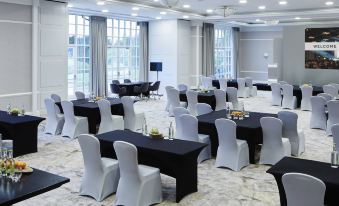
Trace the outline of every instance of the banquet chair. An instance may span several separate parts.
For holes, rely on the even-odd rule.
[[[228,102],[231,102],[232,104],[232,108],[233,110],[237,110],[239,108],[239,104],[237,94],[237,88],[231,87],[229,87],[228,86],[227,91]]]
[[[339,84],[335,83],[330,83],[328,84],[337,88],[339,91]]]
[[[260,119],[260,123],[262,128],[263,136],[263,142],[260,155],[260,164],[273,165],[280,161],[283,157],[292,155],[291,154],[291,146],[288,138],[282,138],[282,130],[283,124],[281,120],[273,117],[264,117]]]
[[[118,80],[112,80],[112,84],[116,84],[119,85],[120,83],[120,81]]]
[[[310,98],[312,97],[313,91],[313,87],[309,86],[301,86],[302,97],[301,104],[301,110],[306,111],[311,111],[311,105]]]
[[[148,83],[143,83],[139,86],[134,86],[133,91],[136,95],[137,96],[142,99],[147,96],[148,91],[149,87],[149,83],[147,82]]]
[[[131,97],[125,96],[121,98],[121,100],[123,105],[124,113],[124,128],[129,130],[134,131],[141,130],[142,128],[142,126],[145,121],[145,114],[143,113],[135,113],[134,106],[134,101]]]
[[[281,88],[281,84],[277,83],[273,83],[271,84],[272,98],[272,106],[281,106],[282,100]]]
[[[152,167],[143,165],[138,165],[138,151],[136,147],[132,144],[126,142],[120,141],[116,141],[113,145],[119,163],[120,177],[116,194],[116,200],[115,205],[134,206],[147,206],[162,202],[162,187],[161,183],[160,170],[157,168]]]
[[[74,110],[73,103],[69,101],[62,101],[61,103],[64,114],[65,122],[62,132],[61,136],[68,137],[72,138],[73,139],[78,137],[79,135],[84,134],[89,134],[88,121],[87,117],[75,116],[74,114]]]
[[[287,173],[282,176],[282,182],[286,196],[287,204],[289,206],[324,206],[324,202],[325,196],[326,186],[323,181],[319,179],[309,175],[300,173]]]
[[[143,97],[147,97],[149,100],[150,94],[150,90],[149,92],[150,83],[148,82],[146,82],[142,84],[141,87],[141,92]]]
[[[335,98],[331,95],[326,93],[321,93],[317,95],[317,96],[325,98],[326,102],[327,102],[334,99]]]
[[[206,114],[213,112],[213,111],[210,105],[205,103],[198,103],[197,105],[196,103],[196,108],[197,114],[198,116]]]
[[[284,81],[278,81],[278,83],[282,86],[286,84],[288,84],[288,82]]]
[[[208,144],[208,146],[203,149],[200,153],[198,157],[198,163],[200,163],[204,161],[204,160],[211,159],[211,151],[210,140],[209,135],[202,134],[198,134],[198,119],[192,115],[186,114],[184,114],[179,117],[179,124],[181,124],[181,128],[186,128],[182,130],[181,129],[181,134],[177,135],[177,138],[183,140],[198,142]]]
[[[110,84],[111,92],[114,94],[119,95],[117,96],[121,97],[127,94],[127,90],[126,87],[120,87],[120,85],[118,84]]]
[[[255,86],[253,86],[253,79],[249,77],[246,77],[245,80],[245,86],[249,88],[249,92],[250,96],[254,97],[257,96],[257,87]]]
[[[203,76],[201,80],[202,80],[202,87],[206,89],[212,89],[213,87],[212,83],[213,79],[211,77],[207,77]]]
[[[246,86],[245,82],[246,83],[244,78],[239,78],[237,79],[238,87],[238,97],[241,98],[248,98],[250,95],[250,91],[249,87],[246,87]]]
[[[198,103],[198,92],[192,90],[188,90],[187,92],[186,90],[187,102],[187,106],[188,104],[187,108],[189,111],[191,115],[196,116],[197,116],[197,113],[196,106]]]
[[[288,84],[284,84],[282,87],[283,98],[282,103],[282,108],[285,109],[292,109],[290,110],[296,109],[297,105],[297,100],[295,96],[293,96],[293,86]]]
[[[334,124],[331,128],[333,139],[333,143],[335,143],[336,149],[336,151],[339,151],[339,124]]]
[[[323,88],[324,93],[329,94],[334,98],[338,97],[338,88],[334,87],[336,86],[330,85],[324,85]]]
[[[165,88],[167,100],[165,111],[169,112],[170,105],[168,91],[170,89],[174,89],[174,87],[172,86],[166,86]]]
[[[239,171],[245,166],[249,165],[249,150],[247,142],[243,140],[238,140],[236,137],[236,129],[237,125],[234,121],[222,118],[216,120],[215,123],[218,135],[219,145],[217,151],[216,164],[215,162],[216,167],[226,167],[231,169],[235,171]]]
[[[278,119],[282,120],[283,125],[282,130],[282,135],[284,138],[288,138],[291,145],[291,155],[298,157],[299,156],[305,151],[305,136],[303,130],[298,130],[298,125],[297,127],[298,120],[298,116],[296,113],[288,111],[281,111],[279,112],[278,113]]]
[[[339,101],[337,100],[332,100],[328,102],[327,103],[328,113],[327,128],[326,132],[328,136],[331,136],[332,134],[331,128],[334,124],[338,124],[339,122]]]
[[[55,103],[61,103],[61,97],[59,95],[55,94],[51,94],[51,99],[53,99]],[[55,104],[56,111],[59,115],[61,113],[60,108],[56,105]]]
[[[124,83],[132,83],[130,79],[124,79]]]
[[[326,130],[326,120],[327,122],[326,112],[325,110],[327,102],[326,99],[320,96],[315,96],[311,97],[311,106],[312,110],[310,122],[310,128],[315,129],[319,129]]]
[[[179,91],[173,88],[172,88],[167,91],[168,92],[167,96],[168,94],[168,100],[170,105],[169,108],[169,116],[172,117],[174,116],[173,111],[174,108],[179,107],[185,107],[185,109],[187,105],[186,102],[180,102],[179,93]]]
[[[227,90],[227,84],[228,80],[223,78],[218,80],[219,81],[220,89],[220,90],[225,91]]]
[[[179,124],[179,117],[184,114],[190,114],[189,110],[183,107],[178,107],[173,110],[175,120],[176,128],[176,136],[178,137],[182,136],[182,131],[183,127],[182,129],[180,122]]]
[[[216,104],[215,111],[218,111],[226,109],[226,91],[217,89],[215,90],[214,91],[215,98],[216,100]]]
[[[116,192],[119,180],[119,168],[118,161],[114,159],[108,158],[101,158],[100,143],[98,139],[91,135],[87,135],[86,134],[78,136],[78,140],[82,152],[84,164],[84,175],[81,182],[80,191],[80,195],[90,196],[100,202],[113,193]]]
[[[80,91],[76,91],[75,94],[77,100],[84,99],[85,99],[85,94],[84,93]]]
[[[116,130],[124,130],[124,121],[123,116],[117,115],[112,115],[111,108],[111,102],[105,99],[104,99],[97,101],[100,112],[101,120],[99,128],[98,134],[100,134]]]
[[[149,89],[150,95],[154,97],[155,100],[155,96],[158,96],[160,98],[161,95],[158,94],[158,91],[160,87],[160,81],[156,81],[156,82],[151,85],[150,85]],[[157,92],[157,94],[154,93]]]
[[[47,113],[47,122],[45,128],[44,133],[49,134],[55,135],[59,135],[61,132],[65,121],[64,116],[63,114],[58,113],[58,111],[56,109],[58,108],[53,99],[47,98],[44,101]]]
[[[178,86],[178,90],[179,92],[183,91],[187,91],[188,90],[188,86],[185,84],[179,84]]]

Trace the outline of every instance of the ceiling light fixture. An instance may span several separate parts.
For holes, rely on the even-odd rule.
[[[102,10],[103,14],[104,13],[110,12],[106,9]]]
[[[330,6],[334,4],[334,2],[332,1],[328,1],[324,3],[328,6]]]
[[[156,17],[157,20],[161,20],[163,18],[159,16],[160,17]]]
[[[179,0],[160,0],[160,3],[165,6],[169,8],[172,8],[177,6],[179,2]]]
[[[302,18],[298,17],[293,18],[296,20],[300,20]]]
[[[131,16],[135,17],[139,15],[137,13],[133,13],[132,12]]]
[[[139,7],[132,7],[132,10],[135,11],[139,11],[140,10]]]
[[[239,3],[242,4],[246,4],[247,2],[247,0],[239,0]]]
[[[73,5],[72,4],[68,4],[67,7],[69,8],[73,8]]]
[[[266,8],[266,6],[264,5],[262,5],[257,8],[260,10],[265,10]]]
[[[101,5],[99,6],[105,5],[105,2],[103,1],[99,1],[98,0],[97,5]]]
[[[264,21],[265,25],[270,26],[274,26],[279,24],[279,20],[274,19],[272,20],[266,20]]]
[[[164,11],[163,11],[159,13],[162,15],[166,15],[168,13]]]
[[[287,3],[287,1],[280,1],[279,4],[282,5],[286,5]]]
[[[186,15],[183,16],[184,19],[188,19],[190,17]]]
[[[191,6],[187,4],[183,5],[183,8],[190,8]]]
[[[213,10],[211,9],[207,9],[206,12],[209,13],[213,13]]]

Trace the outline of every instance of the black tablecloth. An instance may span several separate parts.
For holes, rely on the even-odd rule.
[[[11,205],[30,198],[41,194],[57,188],[66,183],[71,181],[70,179],[56,175],[43,171],[36,169],[34,169],[33,173],[29,174],[23,174],[20,181],[17,184],[11,181],[4,178],[0,178],[0,205]]]
[[[288,157],[285,157],[275,165],[270,168],[266,173],[272,174],[275,178],[277,182],[279,190],[280,198],[281,205],[283,206],[287,205],[285,192],[283,187],[281,178],[284,174],[289,173],[302,173],[313,176],[320,179],[324,182],[326,186],[325,201],[325,205],[330,205],[334,206],[339,204],[338,198],[339,190],[339,170],[337,167],[336,169],[332,168],[329,163],[300,159]]]
[[[23,155],[36,152],[38,151],[37,144],[37,140],[38,124],[46,118],[37,117],[28,115],[20,116],[13,116],[4,111],[0,111],[0,133],[3,135],[3,139],[9,139],[13,140],[13,153],[14,157]]]
[[[76,116],[80,116],[87,117],[88,119],[89,128],[89,132],[93,134],[96,134],[97,126],[101,121],[100,111],[97,103],[93,102],[89,102],[88,99],[83,99],[79,100],[74,100],[72,101],[74,106],[74,112]],[[111,107],[112,115],[119,115],[123,116],[124,114],[123,106],[120,99],[118,98],[108,98],[108,99],[111,103]],[[57,103],[57,104],[61,110],[62,112],[61,103]]]
[[[296,85],[293,85],[293,95],[296,96],[297,100],[297,107],[299,108],[301,105],[302,96],[302,92],[300,86]],[[315,96],[319,94],[319,93],[323,93],[323,91],[322,87],[314,86],[313,87],[313,96]]]
[[[216,101],[215,97],[214,92],[213,90],[209,90],[209,91],[205,93],[201,92],[198,93],[198,102],[200,103],[204,103],[209,104],[212,108],[214,111],[216,106]],[[180,94],[180,101],[184,102],[188,102],[187,101],[186,91],[181,91]],[[226,102],[228,99],[226,94],[226,96]]]
[[[138,159],[140,164],[142,164],[154,167],[159,168],[161,173],[165,174],[174,178],[176,178],[176,201],[179,202],[184,196],[197,191],[197,158],[203,148],[207,146],[206,144],[195,142],[179,140],[154,140],[139,133],[118,130],[112,132],[101,134],[97,136],[101,144],[101,153],[103,157],[116,158],[113,146],[114,141],[125,141],[135,145],[138,149]]]
[[[120,87],[124,87],[126,88],[126,92],[128,92],[124,95],[122,96],[136,96],[138,95],[134,93],[134,87],[136,86],[140,87],[142,84],[147,83],[151,84],[153,82],[134,82],[130,83],[123,83],[119,84]]]
[[[250,112],[250,117],[246,118],[243,120],[234,120],[237,125],[237,138],[239,139],[246,140],[249,146],[250,160],[251,163],[255,163],[255,149],[258,144],[262,144],[263,140],[262,133],[262,129],[260,123],[260,119],[263,117],[277,117],[277,114],[260,113],[254,112]],[[216,156],[218,145],[218,138],[217,131],[215,125],[215,120],[222,118],[226,118],[226,110],[219,111],[215,111],[211,113],[203,115],[197,117],[199,124],[199,133],[206,134],[210,136],[211,142],[212,156]]]
[[[233,87],[238,88],[238,84],[236,79],[231,79],[227,81],[227,87]],[[220,85],[219,80],[212,80],[212,86],[218,88],[216,89],[220,89]]]

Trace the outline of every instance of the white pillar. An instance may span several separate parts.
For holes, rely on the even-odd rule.
[[[33,114],[37,114],[38,110],[38,67],[39,67],[38,63],[39,59],[38,50],[39,41],[38,40],[39,34],[38,29],[39,31],[39,0],[33,0],[32,5],[32,112]]]

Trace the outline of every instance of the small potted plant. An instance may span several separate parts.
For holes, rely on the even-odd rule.
[[[150,137],[153,139],[163,139],[163,135],[161,134],[157,128],[152,128],[150,132]]]
[[[20,110],[17,108],[13,108],[12,110],[11,108],[10,114],[13,116],[18,116],[20,114]]]

